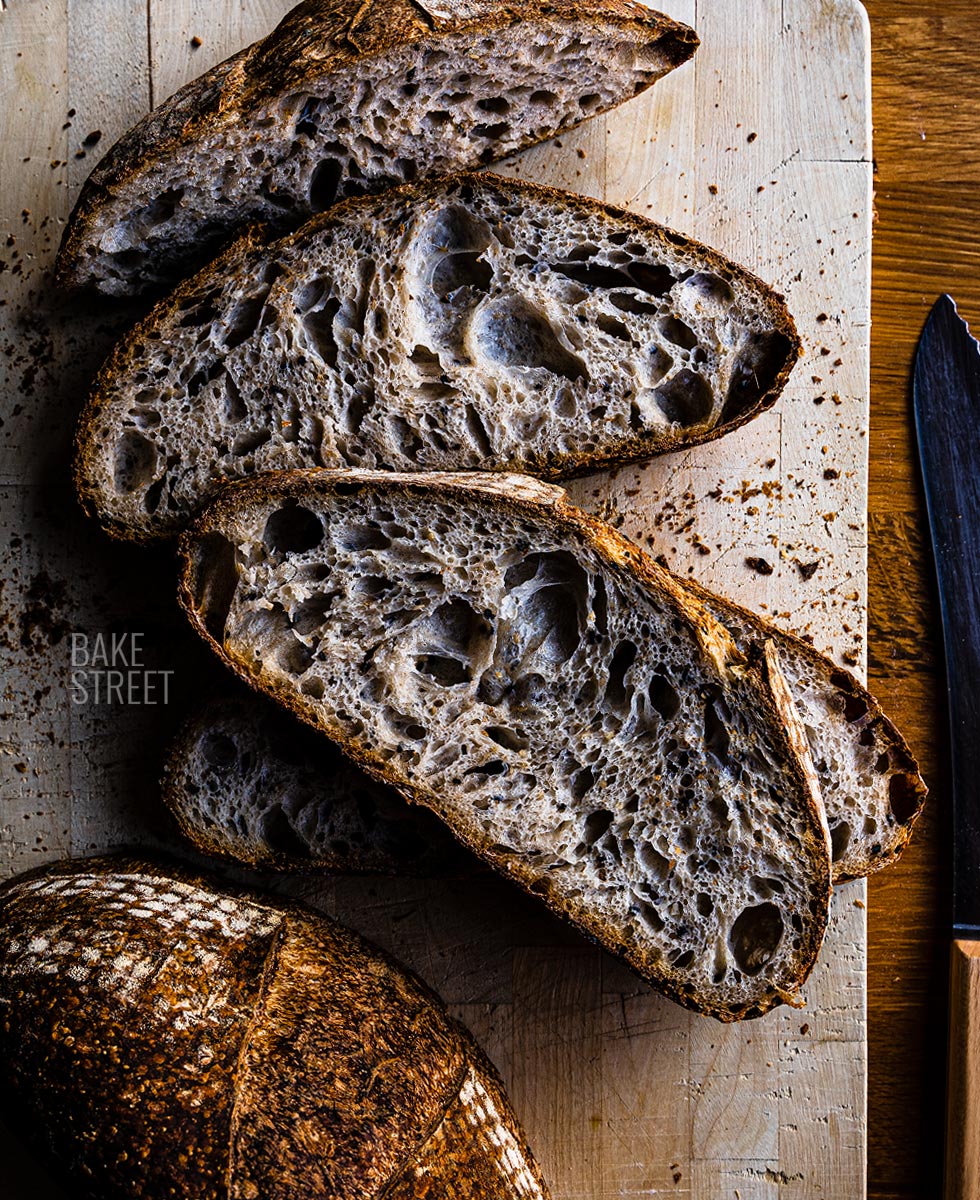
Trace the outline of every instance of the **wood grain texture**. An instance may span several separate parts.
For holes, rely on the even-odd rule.
[[[859,671],[864,663],[865,524],[870,183],[867,33],[860,7],[850,0],[675,0],[667,10],[697,26],[705,43],[696,60],[634,103],[514,162],[512,171],[606,198],[719,245],[787,293],[808,351],[778,409],[732,439],[640,469],[577,484],[580,500],[687,571],[811,637]],[[7,247],[11,360],[0,359],[8,397],[33,389],[29,411],[2,413],[0,475],[10,533],[5,567],[12,626],[8,745],[16,750],[0,836],[4,873],[71,850],[168,840],[151,803],[158,748],[211,665],[189,641],[172,608],[169,559],[108,545],[81,521],[64,486],[69,427],[91,369],[133,309],[84,314],[45,308],[52,248],[83,170],[75,146],[92,159],[140,112],[268,28],[290,5],[279,0],[148,0],[13,0],[0,15],[0,89],[24,55],[41,108],[6,106],[0,116],[2,166],[0,234],[29,238],[30,264],[14,277]],[[499,880],[434,881],[343,879],[297,889],[409,962],[474,1026],[501,1070],[557,1196],[612,1200],[661,1194],[690,1199],[859,1200],[864,1193],[865,1083],[865,888],[859,883],[838,891],[826,953],[805,991],[808,1006],[728,1030],[676,1008]],[[113,628],[145,632],[155,665],[176,670],[174,700],[167,710],[67,705],[67,635]],[[43,569],[54,583],[56,604],[32,600],[34,577]],[[38,646],[19,644],[26,618],[44,634]],[[22,697],[39,683],[51,689],[30,712]],[[39,354],[23,353],[35,324],[45,339]],[[763,576],[745,561],[762,557],[774,568]],[[38,744],[30,761],[19,754],[32,737]],[[21,208],[34,214],[20,234]],[[99,39],[99,16],[113,27]]]
[[[950,1000],[946,1143],[944,1193],[946,1200],[977,1200],[980,1195],[980,941],[955,940],[952,945],[950,955]]]
[[[980,185],[980,84],[976,74],[975,0],[911,4],[903,0],[868,0],[873,44],[877,221],[874,248],[870,472],[869,679],[919,755],[932,794],[913,844],[897,867],[871,882],[869,890],[869,1195],[875,1200],[931,1200],[940,1194],[943,1165],[943,1109],[948,975],[950,802],[947,734],[938,611],[912,435],[910,382],[914,347],[929,308],[939,292],[950,290],[975,333],[980,327],[980,234],[976,216]]]

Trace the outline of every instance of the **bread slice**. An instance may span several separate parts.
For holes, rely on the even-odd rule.
[[[253,867],[283,871],[370,872],[427,876],[463,871],[476,865],[435,817],[424,808],[409,806],[396,792],[364,774],[330,742],[270,704],[241,691],[209,698],[184,724],[169,749],[161,794],[183,833],[200,851]]]
[[[577,196],[489,175],[471,174],[417,184],[341,205],[290,237],[268,245],[254,233],[162,303],[116,348],[98,378],[78,432],[76,474],[79,496],[112,533],[139,540],[175,532],[226,480],[266,470],[314,466],[424,470],[513,468],[550,478],[571,475],[703,442],[740,425],[773,403],[798,356],[799,340],[782,300],[751,274],[703,246],[631,214]]]
[[[567,504],[563,490],[515,475],[425,475],[312,471],[274,474],[225,490],[181,544],[181,599],[197,629],[239,674],[332,737],[366,769],[437,812],[463,842],[618,955],[674,1000],[724,1020],[754,1016],[795,995],[813,964],[826,924],[830,890],[829,837],[803,732],[769,644],[756,664],[745,659],[705,606],[616,531]]]
[[[9,881],[0,892],[0,1072],[4,1105],[31,1140],[48,1150],[72,1184],[71,1194],[110,1200],[194,1197],[200,1200],[308,1200],[311,1196],[348,1200],[438,1195],[449,1200],[547,1200],[548,1192],[494,1069],[470,1036],[423,983],[358,935],[309,910],[153,862],[115,858],[58,863]]]
[[[729,630],[742,653],[752,656],[767,641],[776,645],[781,669],[805,728],[831,834],[834,883],[873,874],[897,860],[907,845],[928,793],[909,745],[875,699],[855,677],[801,639],[778,628],[756,614],[688,579],[680,582]]]
[[[90,174],[66,230],[58,263],[60,282],[123,297],[178,279],[229,233],[255,220],[290,229],[342,197],[372,192],[419,177],[485,164],[567,129],[640,93],[693,54],[699,42],[691,29],[630,0],[534,0],[518,5],[486,0],[305,0],[270,35],[184,87],[126,134]]]
[[[229,694],[205,703],[186,724],[170,749],[162,794],[184,833],[201,851],[250,865],[282,870],[378,871],[387,873],[438,874],[461,869],[459,850],[439,822],[424,823],[424,810],[408,808],[389,790],[378,786],[326,741],[258,699]],[[928,792],[908,744],[874,698],[852,675],[802,640],[754,613],[688,579],[677,578],[728,630],[742,655],[757,658],[767,640],[776,646],[781,670],[804,725],[829,826],[834,884],[876,873],[897,860],[908,843]]]

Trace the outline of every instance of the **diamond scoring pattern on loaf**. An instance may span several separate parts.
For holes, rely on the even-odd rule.
[[[215,637],[244,671],[439,812],[470,845],[595,933],[679,998],[727,1016],[762,1010],[798,987],[822,934],[829,880],[829,850],[809,782],[804,782],[759,679],[727,657],[723,637],[703,611],[696,625],[669,585],[649,587],[628,565],[639,553],[606,530],[612,549],[604,554],[580,525],[468,495],[443,494],[421,481],[325,475],[306,491],[297,477],[280,500],[254,488],[230,500],[197,551],[195,604]]]
[[[422,983],[353,932],[297,906],[227,893],[220,884],[130,860],[106,858],[54,865],[0,888],[0,1060],[3,1085],[33,1137],[44,1136],[69,1177],[84,1181],[97,1194],[163,1200],[179,1194],[217,1200],[328,1195],[341,1199],[381,1194],[406,1167],[437,1159],[470,1179],[473,1197],[547,1200],[547,1191],[494,1071],[473,1041]],[[466,1122],[466,1144],[442,1136],[430,1152],[433,1132]]]

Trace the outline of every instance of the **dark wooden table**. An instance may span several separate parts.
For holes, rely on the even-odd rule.
[[[977,0],[867,0],[872,27],[877,211],[873,263],[873,312],[869,522],[870,549],[869,679],[918,754],[932,794],[915,839],[899,866],[871,883],[869,911],[870,1124],[869,1139],[869,1195],[876,1200],[896,1197],[932,1200],[941,1194],[949,888],[950,793],[941,642],[924,510],[912,436],[910,374],[918,334],[935,296],[949,290],[975,332],[980,332],[980,69]]]

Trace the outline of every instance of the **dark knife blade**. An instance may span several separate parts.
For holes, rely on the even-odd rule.
[[[980,349],[949,295],[944,295],[935,303],[922,333],[915,361],[914,411],[940,597],[946,661],[953,770],[954,845],[953,850],[953,920],[956,933],[980,932]]]

